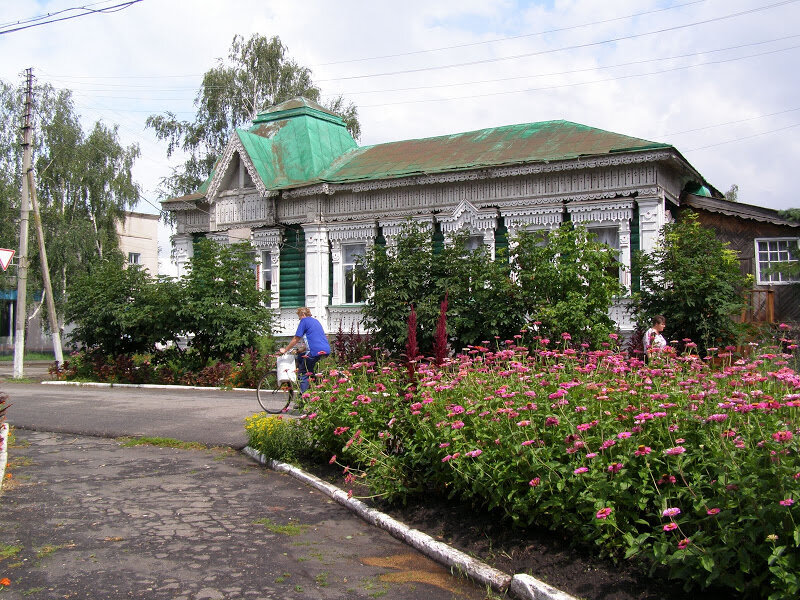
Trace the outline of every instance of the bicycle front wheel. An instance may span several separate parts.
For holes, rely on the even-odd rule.
[[[285,412],[288,408],[293,398],[294,392],[292,384],[288,382],[284,382],[278,383],[276,373],[272,372],[265,374],[260,381],[257,390],[257,396],[259,404],[267,413],[274,414]]]

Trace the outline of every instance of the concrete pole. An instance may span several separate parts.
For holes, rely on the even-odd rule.
[[[29,191],[27,174],[31,168],[32,160],[32,123],[33,101],[33,78],[32,69],[28,68],[26,72],[26,88],[25,113],[23,129],[23,176],[20,207],[20,246],[18,256],[16,315],[16,323],[14,343],[14,361],[13,376],[18,379],[24,376],[24,359],[25,335],[27,320],[27,300],[26,296],[27,284],[28,254]]]
[[[41,262],[43,280],[47,305],[49,325],[51,330],[55,359],[58,365],[62,366],[64,362],[63,357],[63,353],[53,293],[49,271],[49,265],[45,247],[45,243],[36,190],[32,168],[27,174],[29,191],[33,209]]]

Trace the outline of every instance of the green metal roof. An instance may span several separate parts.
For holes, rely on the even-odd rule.
[[[347,130],[343,120],[312,101],[302,98],[295,98],[259,114],[248,130],[237,129],[236,133],[253,162],[264,185],[269,189],[274,189],[302,185],[312,181],[338,157],[357,146]]]
[[[568,121],[562,120],[498,127],[445,136],[395,142],[356,149],[338,159],[320,178],[326,181],[341,182],[387,178],[534,162],[546,162],[621,152],[639,151],[672,146],[601,130]]]
[[[359,148],[347,130],[343,120],[320,105],[305,98],[294,98],[258,114],[249,129],[237,129],[236,133],[266,188],[274,190],[297,187],[320,182],[342,183],[538,162],[547,162],[672,147],[668,145],[606,131],[563,120],[497,127],[445,136],[393,142]],[[205,195],[211,180],[210,176],[197,192]]]

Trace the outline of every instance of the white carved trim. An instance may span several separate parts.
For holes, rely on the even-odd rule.
[[[344,191],[360,192],[409,186],[426,186],[464,181],[510,177],[524,175],[599,168],[604,167],[652,163],[679,158],[673,149],[665,149],[660,151],[633,152],[587,158],[581,158],[550,162],[537,162],[533,164],[486,168],[437,174],[383,179],[364,182],[335,184],[335,183],[318,184],[294,189],[284,193],[285,197],[305,196],[325,193],[329,194]]]
[[[245,166],[260,195],[266,196],[271,193],[266,187],[238,135],[238,133],[234,132],[227,144],[221,158],[217,163],[214,175],[208,189],[207,196],[211,201],[218,195],[219,189],[235,153],[238,153],[240,159]]]
[[[282,233],[280,229],[254,229],[252,232],[252,244],[256,249],[263,250],[267,250],[274,253],[279,251],[283,241]]]

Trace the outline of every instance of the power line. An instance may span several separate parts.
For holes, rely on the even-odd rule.
[[[690,129],[675,132],[671,132],[663,134],[664,137],[677,135],[694,132],[710,129],[718,127],[740,123],[769,117],[796,111],[800,110],[800,106],[799,108],[794,108],[762,115],[731,121]]]
[[[499,62],[549,54],[570,50],[580,49],[598,46],[616,42],[665,33],[677,30],[729,19],[786,5],[797,2],[799,0],[784,0],[777,3],[734,13],[681,25],[664,28],[647,32],[628,35],[595,42],[574,45],[503,57],[499,57],[446,65],[434,66],[379,73],[367,74],[317,80],[317,83],[361,79],[432,71]]]
[[[799,45],[785,48],[728,59],[724,59],[665,69],[636,74],[632,74],[590,81],[562,84],[515,90],[509,90],[455,97],[420,99],[359,106],[359,108],[370,108],[432,102],[437,102],[474,99],[511,94],[551,90],[624,80],[660,74],[716,64],[720,64],[782,52],[800,47]]]
[[[652,58],[613,64],[556,72],[528,74],[501,78],[453,83],[378,90],[352,91],[341,92],[349,96],[356,95],[378,93],[383,93],[454,87],[488,83],[494,83],[514,80],[566,75],[611,69],[621,67],[685,58],[690,58],[707,54],[712,54],[754,46],[762,45],[779,41],[800,37],[800,33],[773,39],[748,43],[728,47],[670,56]],[[320,94],[326,97],[340,94]],[[728,60],[739,60],[736,57]]]
[[[784,127],[735,139],[717,143],[694,148],[684,151],[687,152],[691,152],[736,142],[783,131],[800,126],[800,123],[796,123]]]
[[[115,5],[100,9],[94,9],[90,7],[100,3],[67,9],[53,14],[52,16],[65,12],[81,10],[85,11],[83,13],[45,20],[38,22],[32,22],[39,20],[40,16],[25,21],[31,24],[26,24],[10,29],[0,30],[0,35],[2,35],[40,26],[81,17],[93,14],[108,14],[121,11],[143,0],[127,0],[129,1]],[[47,15],[40,18],[46,18],[52,15]]]
[[[431,49],[422,50],[378,56],[344,60],[312,65],[311,68],[334,65],[402,57],[476,46],[496,43],[506,41],[534,37],[604,24],[671,10],[705,2],[707,0],[695,0],[690,2],[633,14],[577,25],[547,30],[534,33],[512,36],[483,41],[466,43]]]

